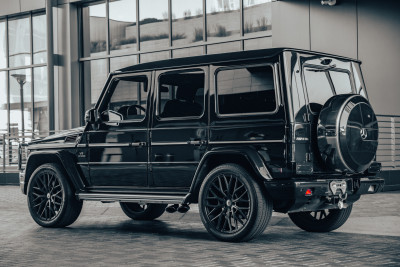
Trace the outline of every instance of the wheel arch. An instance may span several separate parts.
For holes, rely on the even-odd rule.
[[[29,181],[34,171],[40,166],[47,163],[58,163],[63,169],[69,181],[73,187],[76,191],[80,191],[84,189],[86,185],[82,177],[78,171],[72,154],[66,151],[34,151],[29,155],[24,173],[24,184],[23,193],[26,194]]]
[[[241,166],[255,178],[257,182],[261,182],[264,180],[271,180],[273,179],[264,162],[256,150],[248,148],[225,148],[223,149],[216,149],[208,152],[204,155],[197,168],[189,191],[189,195],[187,202],[194,203],[198,201],[198,196],[201,185],[204,179],[211,170],[220,165],[228,163],[233,163]]]

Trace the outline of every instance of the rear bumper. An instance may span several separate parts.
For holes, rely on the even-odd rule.
[[[383,178],[372,177],[352,178],[345,177],[341,179],[336,178],[328,179],[307,180],[302,178],[283,181],[269,181],[265,182],[265,187],[269,196],[273,199],[275,210],[281,212],[290,212],[313,211],[324,209],[335,209],[339,208],[339,201],[346,207],[359,199],[361,195],[377,193],[383,190],[384,180]],[[330,183],[334,181],[345,181],[347,185],[346,195],[341,192],[334,194],[330,188]],[[306,194],[307,190],[311,191],[311,194]]]

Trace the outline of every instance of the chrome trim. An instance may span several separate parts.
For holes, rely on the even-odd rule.
[[[133,194],[120,194],[98,193],[78,193],[77,196],[79,200],[100,201],[110,201],[129,202],[145,204],[149,203],[170,204],[183,204],[186,198],[186,196],[162,195],[155,195]]]
[[[149,162],[86,162],[84,163],[79,163],[77,164],[82,164],[99,165],[117,165],[134,164],[146,164]]]
[[[253,140],[235,141],[210,141],[207,143],[211,145],[220,144],[251,144],[268,143],[285,143],[285,140],[283,139],[279,139],[281,140]]]
[[[151,164],[197,164],[195,165],[199,164],[199,162],[193,161],[169,161],[171,162],[166,161],[162,161],[158,162],[159,161],[152,161]]]
[[[174,145],[191,145],[187,143],[189,142],[151,142],[151,145],[154,146],[159,146]]]
[[[56,148],[54,149],[62,148],[76,148],[76,145],[74,144],[68,144],[59,143],[55,144],[41,144],[29,145],[28,148],[29,150],[36,149],[34,150],[40,149]]]
[[[131,143],[93,143],[95,144],[90,143],[89,146],[89,148],[98,147],[127,147],[131,146]]]
[[[83,146],[83,148],[88,146],[86,145],[88,144],[78,144],[77,146],[78,148],[82,148]]]

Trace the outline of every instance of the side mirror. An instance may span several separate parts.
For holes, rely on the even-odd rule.
[[[98,113],[97,109],[92,108],[92,109],[87,110],[85,113],[85,122],[88,123],[93,124],[97,122],[98,117]]]

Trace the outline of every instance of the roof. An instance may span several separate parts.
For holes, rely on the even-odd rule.
[[[164,60],[138,64],[123,68],[115,71],[114,73],[140,71],[160,69],[179,67],[192,66],[207,64],[214,64],[223,63],[242,60],[246,60],[261,59],[272,58],[276,56],[285,51],[291,51],[310,54],[309,53],[338,58],[354,61],[358,60],[353,59],[329,54],[305,50],[296,49],[290,48],[271,48],[269,49],[264,49],[234,52],[217,54],[205,55]]]

